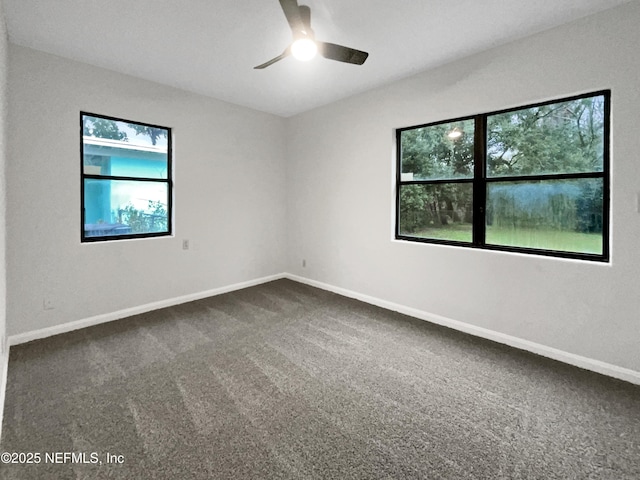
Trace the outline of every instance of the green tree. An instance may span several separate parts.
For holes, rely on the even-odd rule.
[[[406,131],[402,133],[402,173],[412,173],[415,179],[426,180],[464,178],[473,177],[474,155],[473,121],[464,121],[463,129],[458,124],[451,123],[435,125]],[[451,138],[447,135],[455,128],[459,128],[462,134],[457,138]]]
[[[604,117],[604,97],[591,97],[528,108],[487,116],[487,177],[494,177],[603,171]],[[402,231],[410,233],[460,222],[467,223],[472,221],[472,203],[469,185],[454,181],[461,178],[472,178],[474,167],[474,120],[468,120],[427,126],[403,131],[401,135],[401,172],[403,180],[438,180],[430,185],[404,185],[400,192],[400,225]],[[518,182],[490,183],[487,201],[487,224],[507,227],[546,228],[554,230],[574,230],[582,232],[602,232],[602,182],[584,180],[544,182]],[[455,127],[463,134],[453,139],[449,135]]]
[[[592,99],[589,98],[524,109],[490,116],[487,123],[488,176],[497,176],[535,174],[588,172],[603,169],[602,149],[603,139],[604,104],[602,99]]]
[[[84,116],[83,127],[83,136],[91,136],[99,138],[127,141],[128,139],[126,132],[121,131],[118,126],[116,121],[88,116]]]
[[[126,225],[130,227],[132,233],[147,233],[167,231],[168,225],[168,219],[166,205],[159,201],[154,201],[148,200],[148,207],[146,211],[136,209],[134,205],[130,203],[118,211],[118,223]]]
[[[474,167],[474,124],[473,120],[459,122],[440,124],[404,131],[401,138],[402,162],[401,171],[412,180],[454,180],[464,178],[472,178]],[[407,185],[401,189],[400,198],[401,230],[405,233],[412,233],[433,227],[438,228],[457,223],[469,223],[472,217],[471,184],[452,182],[426,185]],[[451,139],[450,134],[456,128],[462,135]]]
[[[557,103],[489,116],[487,123],[488,176],[533,175],[552,173],[575,173],[603,171],[604,115],[604,101],[601,96]],[[502,188],[494,187],[487,204],[487,217],[489,226],[495,221],[499,224],[531,228],[547,228],[551,230],[573,230],[581,232],[602,232],[602,182],[586,180],[503,184]]]
[[[149,137],[151,141],[152,145],[156,145],[158,138],[162,137],[167,138],[167,130],[165,129],[158,128],[136,124],[130,123],[129,122],[128,127],[132,128],[136,133],[138,135],[144,135]]]

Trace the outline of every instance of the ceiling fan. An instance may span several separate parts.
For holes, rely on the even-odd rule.
[[[297,0],[279,0],[281,6],[292,31],[294,41],[278,56],[253,68],[257,69],[263,69],[291,55],[300,60],[310,60],[318,53],[328,59],[359,65],[363,64],[368,56],[367,52],[331,43],[315,40],[314,33],[310,26],[310,8],[305,5],[298,5]]]

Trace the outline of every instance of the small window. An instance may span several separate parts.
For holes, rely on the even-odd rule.
[[[396,130],[398,153],[396,235],[398,239],[604,261],[609,259],[608,231],[609,227],[609,131],[610,91],[605,91],[503,111]]]
[[[169,128],[81,112],[81,144],[82,242],[171,235],[172,231],[171,220],[172,194],[171,161],[171,132]]]

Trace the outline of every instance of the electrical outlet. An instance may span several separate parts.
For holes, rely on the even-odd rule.
[[[183,239],[182,244],[182,246],[183,250],[189,250],[190,246],[189,239]]]
[[[306,259],[303,259],[302,262],[302,267],[305,268],[306,266]]]

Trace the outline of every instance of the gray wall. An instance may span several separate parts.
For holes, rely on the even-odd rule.
[[[291,273],[467,324],[640,372],[640,283],[638,279],[640,270],[640,217],[638,210],[640,136],[636,131],[640,101],[640,28],[640,4],[636,2],[503,46],[288,120],[288,223],[289,268]],[[612,89],[612,264],[604,264],[393,241],[395,147],[394,128],[470,115],[607,88]]]
[[[286,256],[283,239],[285,227],[285,190],[284,119],[36,51],[10,45],[9,99],[8,226],[8,334],[14,335],[204,291],[284,272]],[[175,237],[80,244],[79,114],[80,110],[171,127],[174,135],[175,208],[174,213]],[[191,250],[182,251],[182,239],[190,239]],[[43,300],[51,300],[53,309],[43,309]]]
[[[8,55],[8,44],[3,2],[4,1],[0,0],[0,353],[4,351],[5,346],[6,322],[6,259],[5,255],[6,245],[6,227],[5,223],[6,209],[6,178],[5,176],[7,144],[7,85]]]

